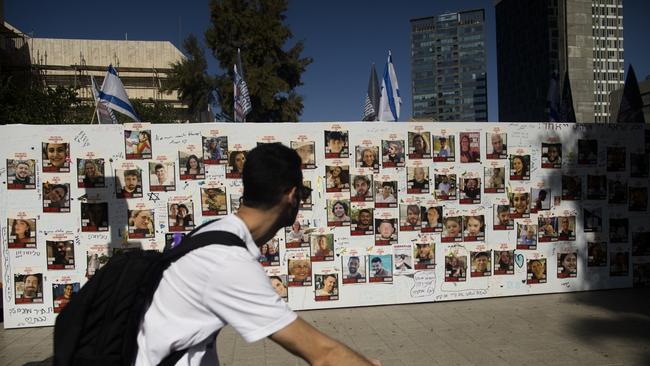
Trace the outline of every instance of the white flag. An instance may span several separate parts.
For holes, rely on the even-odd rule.
[[[240,54],[240,50],[238,48],[237,60],[237,64],[234,65],[234,84],[233,88],[234,92],[234,118],[235,122],[245,122],[246,115],[250,113],[252,107],[248,90],[247,84],[244,77]]]
[[[387,63],[384,72],[381,88],[381,93],[379,109],[379,121],[398,121],[399,119],[401,104],[401,99],[397,79],[392,61],[392,56],[390,51],[389,51]]]
[[[105,103],[99,99],[99,94],[100,92],[95,81],[94,77],[91,75],[92,92],[93,94],[99,124],[117,124],[117,119],[111,109],[107,107]]]
[[[105,103],[109,108],[125,115],[137,122],[141,122],[132,106],[129,100],[123,85],[117,74],[116,70],[110,64],[99,94],[99,99]]]

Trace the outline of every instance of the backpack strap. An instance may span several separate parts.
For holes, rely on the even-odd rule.
[[[196,249],[212,244],[230,246],[236,246],[246,248],[245,242],[238,236],[230,232],[224,231],[209,231],[194,235],[191,233],[182,240],[180,244],[171,250],[164,254],[165,258],[163,259],[170,263],[174,262],[186,254]]]

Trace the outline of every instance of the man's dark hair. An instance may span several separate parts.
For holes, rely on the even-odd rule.
[[[364,209],[359,210],[358,215],[359,216],[363,213],[367,213],[371,215],[371,213],[369,209],[364,208]]]
[[[377,263],[377,262],[381,263],[382,261],[380,257],[374,257],[371,261],[371,263]]]
[[[331,140],[335,140],[344,141],[345,137],[344,134],[338,131],[330,131],[328,135],[328,141]]]
[[[489,256],[487,252],[481,251],[483,252],[479,252],[474,255],[474,259],[478,259],[480,257],[485,257],[489,259]]]
[[[343,206],[346,213],[347,215],[348,211],[348,207],[347,203],[340,200],[337,200],[332,206],[331,210],[333,213],[336,205],[340,205]]]
[[[67,185],[63,184],[54,184],[49,187],[49,190],[50,192],[58,188],[60,188],[64,190],[66,196],[68,193],[68,189]]]
[[[164,169],[164,165],[160,163],[159,163],[155,165],[154,172],[158,171],[160,169]]]
[[[139,177],[139,173],[138,170],[134,169],[129,169],[131,170],[126,170],[125,169],[124,174],[125,179],[127,176],[134,176]]]
[[[242,176],[244,188],[243,195],[243,202],[246,207],[265,209],[273,207],[281,200],[282,196],[294,187],[302,187],[301,159],[296,151],[279,143],[270,143],[257,146],[248,153]]]
[[[353,180],[353,187],[356,187],[357,182],[359,181],[364,182],[368,185],[370,186],[370,179],[365,175],[356,175]]]

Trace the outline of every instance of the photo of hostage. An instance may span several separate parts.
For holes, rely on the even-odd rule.
[[[105,183],[104,180],[104,171],[103,160],[99,159],[94,160],[92,159],[82,160],[82,165],[80,166],[80,170],[79,174],[84,176],[82,182],[82,186],[88,188],[103,187]]]
[[[364,168],[373,168],[373,170],[378,168],[379,161],[378,160],[378,147],[368,147],[359,150],[360,157],[360,161],[358,161],[357,166]]]
[[[139,157],[146,158],[150,157],[152,151],[151,146],[151,142],[150,131],[130,131],[126,130],[125,133],[125,143],[127,155],[136,155],[133,157]]]
[[[376,223],[376,242],[385,242],[387,245],[389,241],[397,241],[397,236],[395,226],[395,219],[377,219],[375,225]]]
[[[326,145],[325,149],[326,153],[326,158],[335,158],[339,157],[341,158],[348,157],[347,141],[348,139],[347,133],[338,131],[325,131],[325,139]]]
[[[454,254],[445,256],[445,279],[447,280],[456,281],[460,279],[464,280],[466,277],[467,261],[465,256],[455,255]]]
[[[353,179],[353,194],[350,199],[353,201],[372,201],[372,193],[370,189],[371,185],[371,177],[364,175],[356,175]]]
[[[36,223],[36,219],[8,219],[9,225],[8,230],[9,228],[8,247],[11,248],[15,248],[36,247],[36,237],[31,233],[35,233]]]
[[[528,278],[528,283],[535,283],[546,282],[546,259],[534,259],[532,260],[528,260],[527,270]]]
[[[390,271],[385,268],[382,261],[382,257],[387,257],[385,256],[375,256],[369,261],[371,262],[370,275],[371,277],[380,278],[387,277],[391,277],[392,275]]]
[[[279,143],[270,143],[257,146],[248,153],[242,174],[243,200],[237,212],[203,226],[197,233],[217,230],[230,232],[241,238],[245,246],[208,245],[195,250],[174,262],[167,268],[139,327],[135,365],[158,364],[173,351],[187,350],[175,364],[180,365],[218,364],[217,350],[214,346],[216,332],[229,324],[250,343],[267,337],[310,364],[355,365],[381,365],[379,361],[369,359],[320,331],[293,312],[278,294],[258,260],[261,247],[275,236],[278,231],[295,223],[301,202],[305,197],[300,157],[294,150]],[[294,281],[311,277],[309,260],[299,261],[289,259],[289,269]],[[306,268],[296,268],[297,263]]]
[[[395,203],[397,202],[397,198],[395,194],[394,184],[391,182],[382,182],[381,185],[377,185],[377,191],[375,197],[375,203],[386,204]]]
[[[362,266],[361,262],[361,258],[358,256],[349,256],[346,263],[345,258],[343,262],[344,266],[347,266],[347,273],[344,272],[344,280],[352,280],[357,281],[365,278],[365,259]]]
[[[461,133],[460,138],[460,157],[461,163],[469,163],[480,162],[480,154],[477,148],[471,146],[471,140],[470,135],[478,140],[473,134],[467,133]]]
[[[491,271],[490,256],[490,252],[480,251],[482,252],[473,253],[472,258],[472,276],[478,275],[479,276],[485,275],[489,275]]]
[[[171,174],[167,171],[167,167],[162,163],[150,163],[150,169],[154,174],[150,174],[150,186],[160,187],[167,186],[175,186],[175,179],[173,173],[173,165],[169,166],[172,168]]]
[[[488,147],[488,155],[487,153],[488,158],[497,159],[502,157],[507,154],[507,146],[503,138],[506,137],[506,134],[493,133],[488,135],[491,135],[489,139],[490,144]]]
[[[428,138],[428,133],[424,134],[415,133],[412,136],[410,148],[412,156],[409,158],[422,158],[430,155],[429,147],[427,143]]]
[[[70,158],[69,143],[43,143],[43,160],[47,160],[47,164],[44,163],[43,168],[43,172],[69,172]]]
[[[372,224],[372,210],[364,208],[358,211],[357,219],[352,221],[356,226],[354,230],[355,231],[364,233],[368,232],[372,233],[373,229]]]
[[[425,172],[425,168],[421,167],[416,167],[412,169],[412,179],[408,179],[408,184],[410,193],[428,193],[429,189],[428,168]]]
[[[331,210],[331,215],[329,215],[328,221],[338,223],[346,222],[350,222],[350,218],[348,214],[349,210],[348,204],[344,201],[338,200],[333,203]]]
[[[63,209],[69,209],[70,205],[70,199],[68,194],[69,190],[69,184],[48,184],[47,182],[43,184],[43,193],[44,203],[43,207],[45,208],[58,210]]]
[[[215,137],[209,138],[203,137],[203,144],[204,160],[210,161],[214,164],[227,160],[227,146],[228,144],[227,137]]]
[[[127,170],[123,170],[122,177],[116,176],[118,187],[122,187],[117,192],[117,198],[135,198],[142,197],[141,174],[139,170],[135,169],[131,169]]]
[[[129,210],[129,222],[128,220],[130,235],[134,235],[134,237],[151,237],[154,235],[153,220],[153,215],[152,210]]]
[[[8,189],[25,189],[29,187],[34,189],[35,181],[35,167],[34,169],[35,164],[34,160],[7,160],[7,166],[9,174],[8,177]]]
[[[32,273],[28,274],[14,274],[15,296],[15,300],[16,304],[33,303],[43,303],[42,278],[43,278],[41,273]]]
[[[229,154],[228,165],[230,170],[230,174],[238,177],[242,174],[245,163],[247,159],[247,151],[234,151]]]
[[[301,283],[297,286],[307,285],[311,285],[311,263],[309,259],[288,259],[288,270],[290,281],[296,283]],[[288,285],[292,286],[291,283]]]
[[[313,257],[318,257],[322,258],[327,257],[333,257],[334,253],[329,242],[327,235],[319,235],[313,241],[314,245],[313,252]]]
[[[558,253],[558,277],[575,277],[577,274],[577,264],[578,262],[577,257],[577,253]]]
[[[434,157],[440,158],[444,158],[446,161],[446,158],[452,158],[452,161],[454,156],[453,151],[453,147],[454,141],[453,136],[450,136],[450,142],[444,135],[439,137],[434,137],[434,143],[437,139],[437,146],[434,150]]]
[[[279,276],[270,276],[271,285],[276,292],[281,298],[286,299],[288,296],[288,289],[285,283],[281,277]]]
[[[321,279],[320,283],[318,280],[319,275],[317,275],[316,288],[317,288],[316,292],[316,296],[334,296],[338,295],[338,289],[337,276],[334,274],[330,274],[326,275],[320,275]]]

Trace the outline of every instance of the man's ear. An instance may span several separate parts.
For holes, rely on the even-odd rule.
[[[297,198],[298,202],[300,199],[298,189],[298,187],[294,186],[288,191],[287,196],[289,202],[294,202]]]

